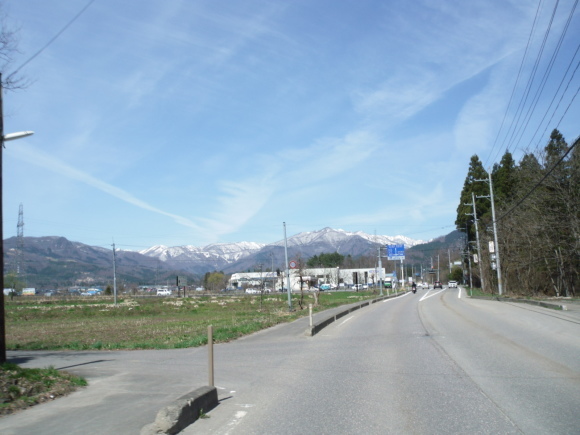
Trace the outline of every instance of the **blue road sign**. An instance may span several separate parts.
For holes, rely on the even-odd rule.
[[[404,244],[398,244],[394,245],[387,245],[387,252],[388,260],[404,260],[405,258],[405,249]]]

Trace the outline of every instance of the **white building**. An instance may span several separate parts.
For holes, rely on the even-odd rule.
[[[355,284],[359,284],[372,286],[378,284],[380,278],[378,268],[342,269],[338,268],[322,268],[302,269],[302,277],[299,269],[290,269],[290,283],[291,291],[300,291],[302,284],[302,290],[309,290],[316,286],[323,284],[328,284],[332,288],[345,288],[353,286]],[[264,288],[273,288],[274,291],[286,290],[287,286],[287,281],[284,270],[278,276],[276,272],[258,272],[234,273],[230,279],[229,283],[229,287],[241,289],[252,288],[260,288],[263,282]],[[385,268],[381,269],[383,279],[388,276],[392,278],[393,274],[385,274]]]

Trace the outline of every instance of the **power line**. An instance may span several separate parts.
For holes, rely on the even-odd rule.
[[[525,201],[542,183],[553,171],[565,158],[580,141],[580,136],[575,141],[558,161],[552,167],[544,176],[543,178],[536,183],[531,190],[526,193],[521,199],[506,212],[495,221],[497,222],[504,218]],[[577,91],[576,95],[579,93]]]
[[[79,18],[91,5],[95,0],[91,0],[61,29],[54,37],[53,37],[42,47],[22,64],[13,72],[9,74],[8,78],[12,77],[44,51],[47,48]]]
[[[557,0],[554,6],[551,17],[546,30],[544,33],[544,37],[535,61],[532,70],[521,99],[516,110],[516,119],[512,121],[508,130],[508,135],[511,130],[511,134],[505,148],[509,149],[509,146],[512,141],[518,125],[520,124],[520,120],[525,106],[529,97],[536,74],[539,67],[541,58],[542,58],[547,41],[554,19],[558,6],[560,0]],[[506,143],[507,136],[503,140],[502,145]],[[494,159],[495,161],[497,158],[497,153]]]
[[[523,56],[522,57],[516,79],[512,88],[512,90],[500,127],[498,131],[490,152],[490,156],[492,154],[497,144],[500,134],[502,130],[514,97],[517,86],[523,69],[530,45],[531,40],[535,30],[542,2],[542,0],[540,0],[537,7],[536,12],[528,38]],[[487,159],[484,165],[487,166]]]
[[[536,109],[540,98],[545,88],[547,82],[550,75],[566,34],[578,3],[578,0],[576,0],[568,16],[568,19],[552,55],[549,61],[539,86],[536,91],[525,117],[524,116],[525,124],[520,126],[519,130],[520,130],[518,138],[514,145],[517,146],[520,142],[526,129],[527,129],[533,114]],[[508,150],[513,145],[513,141],[508,147]]]
[[[556,106],[553,111],[551,116],[545,127],[543,132],[540,136],[537,143],[535,148],[537,149],[541,141],[541,138],[545,136],[548,128],[552,121],[563,99],[566,94],[571,82],[576,74],[580,65],[580,62],[577,62],[576,67],[569,80]],[[580,50],[580,44],[579,44],[573,57],[570,62],[566,71],[555,93],[553,98],[544,115],[532,137],[530,141],[531,143],[533,141],[554,102],[567,75],[569,71],[576,56]]]

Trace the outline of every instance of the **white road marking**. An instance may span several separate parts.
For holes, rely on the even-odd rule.
[[[429,293],[431,292],[430,290],[419,300],[422,301],[426,299],[436,295],[447,289],[442,289],[437,292],[432,294]]]
[[[247,415],[247,411],[237,411],[232,419],[228,424],[228,427],[224,435],[228,434],[240,423],[241,419]]]
[[[408,292],[403,295],[396,297],[383,300],[382,303],[384,303],[396,300],[401,298],[407,296],[412,293]]]
[[[461,298],[461,294],[462,290],[461,287],[459,287],[458,298]]]
[[[352,317],[349,317],[343,321],[341,322],[339,326],[341,326],[347,322],[347,321],[351,320],[354,316],[350,316]]]

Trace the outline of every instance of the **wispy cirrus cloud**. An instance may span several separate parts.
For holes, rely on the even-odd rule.
[[[67,178],[81,182],[110,195],[120,200],[132,205],[148,211],[169,217],[179,224],[197,230],[201,230],[200,226],[187,218],[164,211],[138,198],[126,191],[96,178],[84,172],[74,168],[54,157],[37,148],[25,143],[23,143],[11,151],[12,156],[31,164],[38,166],[56,173]]]

